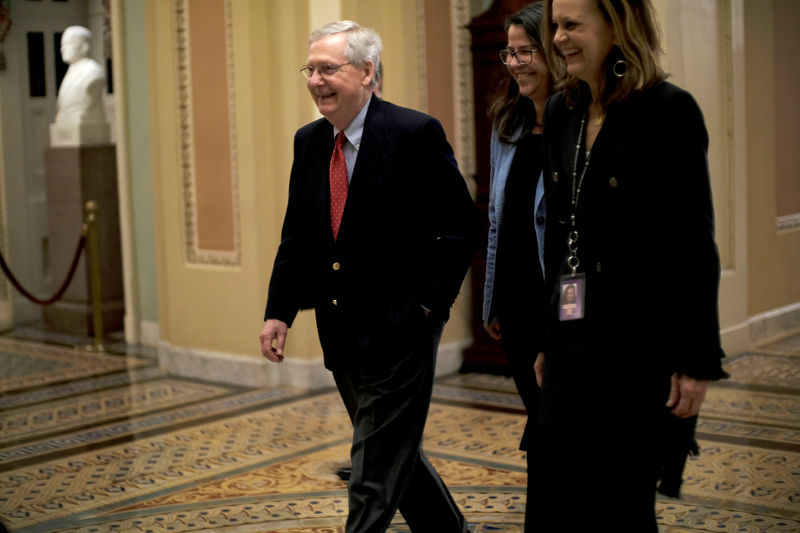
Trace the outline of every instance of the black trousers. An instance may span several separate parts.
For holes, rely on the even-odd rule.
[[[378,533],[386,530],[398,508],[413,533],[463,533],[468,531],[466,522],[443,482],[422,451],[422,438],[432,393],[436,355],[443,324],[426,321],[420,331],[415,331],[412,346],[406,355],[386,365],[375,364],[365,367],[334,370],[333,375],[354,427],[351,451],[352,470],[348,486],[349,510],[346,533]],[[382,354],[374,353],[377,362]]]
[[[602,442],[610,437],[599,427],[593,427],[591,432],[568,431],[565,436],[556,430],[550,431],[540,428],[545,435],[532,443],[528,460],[528,493],[525,533],[560,533],[564,531],[607,529],[622,533],[657,533],[655,506],[656,469],[653,461],[642,452],[647,442],[626,439],[623,435],[614,435],[615,443]]]
[[[576,335],[560,342],[561,351],[553,349],[547,354],[538,412],[529,417],[531,433],[526,519],[532,532],[545,533],[566,531],[576,519],[590,521],[620,533],[657,533],[656,509],[656,490],[662,454],[674,447],[674,431],[666,430],[666,421],[675,419],[664,405],[669,392],[669,373],[659,372],[643,354],[630,352],[609,353],[584,349],[581,336]]]

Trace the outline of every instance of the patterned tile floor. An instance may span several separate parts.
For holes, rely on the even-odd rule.
[[[348,462],[350,426],[342,404],[333,389],[311,393],[285,388],[256,390],[184,379],[159,370],[154,352],[111,342],[104,352],[86,351],[87,339],[50,335],[34,329],[19,329],[0,338],[0,521],[13,533],[81,532],[326,533],[343,531],[347,505],[345,484],[334,473]],[[698,428],[702,454],[688,463],[682,500],[658,499],[660,532],[800,532],[800,333],[726,361],[732,380],[712,386]],[[520,532],[525,508],[524,456],[516,447],[526,418],[509,378],[483,374],[463,374],[444,377],[437,382],[425,437],[425,448],[476,532]],[[565,517],[564,532],[614,530],[614,521],[624,520],[624,499],[620,497],[620,506],[604,516]],[[398,514],[391,532],[409,531]]]

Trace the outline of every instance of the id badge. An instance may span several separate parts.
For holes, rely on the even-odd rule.
[[[582,319],[584,314],[585,278],[584,274],[569,275],[562,276],[559,288],[559,321],[565,321]]]

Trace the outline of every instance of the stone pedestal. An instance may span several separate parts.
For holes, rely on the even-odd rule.
[[[110,125],[104,121],[95,121],[77,124],[64,124],[52,123],[50,126],[50,146],[55,147],[73,147],[103,145],[108,144],[110,139]]]
[[[79,240],[87,200],[94,200],[98,206],[97,225],[102,286],[103,331],[122,331],[124,322],[124,303],[115,150],[113,145],[48,147],[45,154],[47,190],[50,266],[53,285],[50,290],[55,291],[64,280]],[[74,278],[60,301],[43,308],[44,325],[47,329],[90,336],[94,335],[93,315],[88,247],[83,253]]]

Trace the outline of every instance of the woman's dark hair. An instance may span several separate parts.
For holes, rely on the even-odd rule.
[[[605,110],[615,102],[623,101],[635,92],[652,86],[666,79],[667,75],[660,66],[661,38],[654,8],[650,0],[596,0],[599,9],[605,19],[612,27],[618,43],[613,47],[606,60],[605,76],[601,83],[600,105]],[[552,18],[552,8],[553,0],[547,0],[546,21],[543,30],[548,61],[557,78],[556,89],[565,91],[568,103],[572,106],[589,97],[584,83],[575,77],[567,74],[565,60],[554,44],[555,28]],[[617,66],[617,72],[625,72],[620,78],[614,73],[615,65],[620,59],[627,65],[623,68]]]
[[[499,85],[497,95],[489,108],[489,117],[501,141],[511,143],[512,137],[516,130],[522,127],[522,134],[517,142],[531,132],[536,125],[536,112],[532,100],[520,95],[518,83],[510,76],[506,76]],[[518,25],[523,28],[535,47],[543,54],[544,49],[541,34],[541,30],[544,18],[544,7],[541,1],[536,1],[507,17],[504,26],[506,33],[512,25]]]

